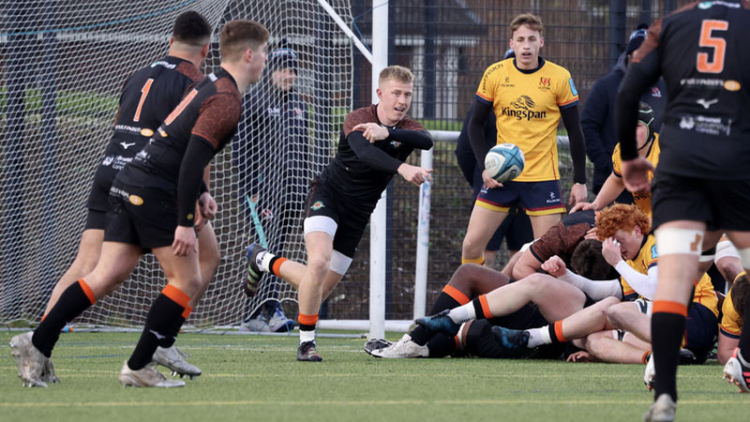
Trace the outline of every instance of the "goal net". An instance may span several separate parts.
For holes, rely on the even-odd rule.
[[[296,57],[296,81],[293,94],[280,92],[272,86],[272,72],[266,71],[261,82],[249,88],[244,98],[245,109],[235,141],[212,161],[211,192],[220,207],[214,223],[222,260],[204,299],[187,321],[188,326],[208,327],[238,324],[246,315],[267,299],[296,300],[296,291],[277,278],[266,275],[256,296],[248,300],[239,287],[246,275],[245,247],[258,238],[261,226],[270,248],[294,260],[305,260],[301,221],[308,182],[330,161],[334,141],[344,115],[350,109],[352,64],[350,43],[315,0],[103,0],[48,1],[0,0],[4,12],[0,29],[0,134],[0,234],[4,244],[0,254],[0,323],[40,320],[53,287],[73,261],[85,220],[85,205],[94,172],[110,137],[120,89],[127,75],[165,55],[174,19],[186,9],[201,12],[214,27],[212,48],[202,72],[209,73],[219,66],[218,35],[226,20],[253,19],[263,23],[270,30],[269,61],[274,47],[282,45]],[[145,321],[146,312],[167,281],[153,255],[145,255],[132,275],[119,290],[84,313],[76,322],[112,326],[139,326]],[[351,22],[349,0],[328,1],[345,22]],[[255,224],[245,197],[253,199],[259,224]]]

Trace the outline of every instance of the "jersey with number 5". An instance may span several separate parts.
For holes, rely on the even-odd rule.
[[[633,61],[642,63],[649,73],[660,73],[668,84],[668,99],[661,136],[661,158],[659,166],[664,171],[685,176],[726,180],[748,178],[744,171],[750,159],[750,47],[750,0],[725,0],[695,2],[656,22],[649,30],[646,41],[634,55]],[[648,56],[653,53],[658,54],[658,65]]]

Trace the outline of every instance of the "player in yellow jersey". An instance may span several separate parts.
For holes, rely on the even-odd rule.
[[[462,262],[483,264],[484,260],[482,253],[492,234],[507,216],[509,208],[516,205],[524,209],[530,217],[534,234],[538,238],[561,219],[561,214],[565,212],[560,183],[556,134],[561,117],[568,131],[574,170],[574,182],[569,201],[571,205],[587,199],[585,168],[585,146],[577,109],[579,98],[570,74],[565,68],[545,60],[538,54],[544,44],[542,20],[533,14],[517,15],[510,25],[511,34],[510,45],[516,56],[496,63],[487,68],[477,91],[468,130],[470,141],[482,174],[484,185],[477,198],[463,243]],[[482,127],[493,108],[497,119],[498,143],[514,143],[523,151],[526,160],[524,170],[514,181],[501,184],[490,177],[484,169],[484,160],[489,148],[484,142]]]
[[[641,101],[639,108],[638,127],[636,131],[636,136],[639,155],[647,160],[656,168],[660,154],[659,139],[659,134],[654,131],[654,112],[651,106]],[[620,147],[618,142],[612,154],[613,171],[605,182],[594,201],[590,203],[584,202],[579,202],[571,209],[571,213],[581,210],[599,210],[616,200],[621,193],[626,189],[622,178],[622,162],[620,156]],[[651,192],[633,194],[635,203],[650,219],[651,215]],[[653,172],[649,175],[653,179]]]
[[[745,272],[741,272],[734,281],[732,287],[723,302],[722,311],[723,314],[719,328],[719,336],[717,352],[718,356],[718,360],[720,364],[726,364],[733,354],[739,343],[744,321],[742,316],[746,306],[750,306],[750,282]]]

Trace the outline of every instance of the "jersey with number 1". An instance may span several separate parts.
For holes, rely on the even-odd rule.
[[[109,192],[112,183],[119,172],[125,165],[132,161],[136,154],[144,148],[159,126],[166,118],[169,112],[177,106],[190,86],[202,80],[204,76],[192,62],[171,56],[167,56],[139,70],[129,77],[124,84],[120,97],[113,135],[105,148],[104,156],[96,171],[91,193],[88,200],[88,208],[107,212]]]
[[[560,109],[577,106],[579,99],[570,74],[565,68],[540,58],[540,66],[534,70],[524,70],[516,68],[515,59],[511,58],[496,63],[487,68],[481,81],[475,98],[479,101],[493,106],[495,112],[498,138],[497,143],[511,143],[516,145],[523,151],[525,158],[524,171],[513,181],[520,182],[530,182],[556,180],[560,180],[557,144],[557,130],[561,116]]]
[[[695,2],[658,21],[649,28],[647,39],[634,55],[633,62],[643,62],[647,78],[654,78],[661,74],[667,83],[669,100],[665,111],[661,133],[660,171],[682,176],[718,180],[748,179],[746,168],[750,159],[750,50],[750,0],[725,0]],[[658,68],[648,61],[647,55],[655,51],[659,59]]]

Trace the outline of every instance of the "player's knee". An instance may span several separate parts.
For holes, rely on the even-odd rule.
[[[485,245],[481,244],[481,242],[467,234],[464,239],[462,245],[462,257],[465,259],[473,259],[480,258],[484,249]]]
[[[606,313],[607,319],[612,326],[619,328],[623,327],[623,325],[626,319],[627,312],[625,306],[619,305],[608,307],[605,312]]]
[[[328,271],[330,267],[330,258],[326,257],[319,256],[319,257],[308,257],[307,267],[308,271],[312,272],[316,277],[316,278],[322,281]]]

